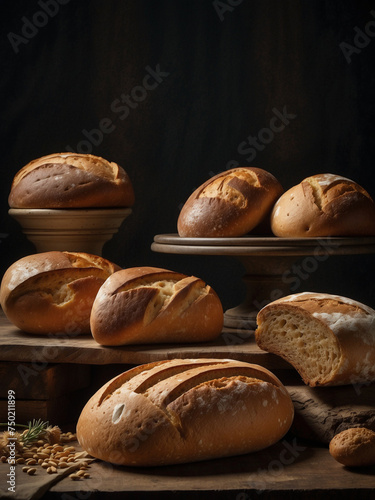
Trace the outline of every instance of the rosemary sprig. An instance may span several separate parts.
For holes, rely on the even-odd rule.
[[[20,424],[13,424],[13,427],[26,429],[19,437],[19,441],[21,441],[25,444],[31,443],[39,438],[41,434],[45,432],[49,425],[49,421],[45,422],[40,419],[36,420],[35,419],[31,422],[29,420],[28,425]],[[0,423],[0,427],[9,425],[6,423]]]
[[[38,439],[38,438],[47,428],[49,424],[49,422],[44,422],[40,419],[36,420],[34,419],[33,421],[28,423],[28,427],[27,431],[22,434],[20,438],[21,441],[25,444],[29,443]]]

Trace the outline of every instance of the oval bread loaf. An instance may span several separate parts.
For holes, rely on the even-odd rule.
[[[101,287],[94,301],[90,320],[92,335],[99,344],[108,346],[113,345],[186,342],[199,342],[212,340],[220,335],[223,324],[223,311],[221,301],[213,289],[198,278],[163,269],[151,267],[141,267],[120,270],[112,275]]]
[[[5,314],[12,323],[25,332],[39,334],[59,333],[63,332],[69,335],[74,335],[82,333],[90,333],[90,316],[93,301],[99,289],[106,279],[114,272],[121,268],[102,257],[85,253],[50,251],[26,256],[12,264],[5,273],[1,282],[0,297],[1,305]]]
[[[282,237],[290,237],[294,238],[303,237],[348,236],[370,236],[375,235],[375,204],[369,194],[360,185],[349,179],[337,175],[329,174],[319,174],[308,177],[301,182],[284,193],[275,204],[271,216],[271,229],[275,236]]]
[[[179,236],[184,237],[236,237],[245,235],[262,223],[266,227],[271,210],[274,204],[283,191],[282,186],[274,176],[263,169],[252,167],[244,167],[229,170],[212,177],[193,192],[184,205],[178,217],[177,227]]]
[[[239,361],[211,359],[176,359],[138,366],[118,376],[107,383],[90,399],[81,412],[77,425],[77,439],[84,450],[92,456],[111,463],[132,466],[154,466],[198,461],[253,452],[272,445],[284,436],[291,426],[294,410],[290,396],[279,380],[265,368]]]
[[[14,177],[8,200],[10,208],[49,208],[53,209],[70,208],[118,207],[131,207],[134,203],[134,190],[129,177],[125,170],[114,162],[110,162],[100,157],[88,154],[66,153],[58,153],[45,156],[32,161],[23,167]]]
[[[257,328],[255,332],[256,343],[262,349],[280,356],[290,363],[300,374],[307,385],[314,386],[342,385],[375,381],[375,312],[372,308],[346,297],[328,294],[305,292],[281,298],[265,306],[257,315]]]
[[[375,431],[361,427],[350,428],[343,431],[333,437],[329,445],[329,451],[333,458],[342,464],[349,467],[370,466],[375,465]]]

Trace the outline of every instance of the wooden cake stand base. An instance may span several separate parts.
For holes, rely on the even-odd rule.
[[[375,237],[363,237],[291,238],[263,237],[217,238],[183,238],[175,234],[155,235],[151,248],[155,252],[176,254],[199,255],[231,256],[239,259],[244,267],[245,272],[243,279],[246,286],[246,296],[244,301],[237,306],[226,311],[224,315],[224,323],[226,327],[249,331],[253,331],[256,325],[256,316],[258,311],[268,303],[290,293],[290,286],[293,281],[293,275],[291,271],[297,260],[303,259],[302,265],[294,270],[303,269],[310,273],[315,271],[330,255],[351,255],[375,253]]]

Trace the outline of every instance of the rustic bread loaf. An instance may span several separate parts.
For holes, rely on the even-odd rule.
[[[269,446],[281,439],[290,428],[294,414],[293,404],[285,388],[273,374],[264,368],[239,361],[211,359],[175,359],[138,366],[118,376],[107,383],[90,399],[81,412],[77,425],[77,438],[84,450],[94,457],[116,464],[131,466],[151,466],[184,463],[253,452]]]
[[[68,208],[118,207],[131,207],[134,203],[134,190],[128,175],[123,168],[100,157],[88,154],[64,153],[47,155],[32,161],[22,168],[14,177],[8,201],[11,208],[53,208],[57,209]]]
[[[117,345],[155,343],[199,342],[212,340],[220,335],[223,324],[223,311],[221,301],[213,289],[198,278],[167,270],[151,267],[140,267],[120,270],[109,277],[99,290],[93,305],[90,322],[93,337],[101,345]]]
[[[327,294],[304,292],[282,298],[267,305],[257,315],[257,328],[255,332],[255,339],[260,348],[280,356],[290,363],[300,374],[306,384],[312,386],[341,385],[375,381],[375,311],[369,307],[351,299],[339,296]]]
[[[177,224],[178,234],[182,237],[236,237],[245,235],[262,223],[264,227],[268,221],[272,207],[283,191],[282,186],[272,174],[259,168],[251,167],[243,167],[225,171],[211,178],[193,192],[184,205],[179,215]]]
[[[361,427],[350,428],[341,432],[333,437],[329,444],[329,451],[333,458],[342,464],[349,467],[370,466],[375,465],[375,432],[369,429]]]
[[[336,236],[369,236],[375,235],[375,204],[369,194],[355,182],[340,176],[332,174],[318,174],[307,178],[284,193],[275,204],[271,216],[271,229],[275,236],[282,237],[313,237]]]
[[[90,333],[89,323],[92,304],[99,289],[106,279],[120,267],[101,257],[85,253],[50,251],[26,256],[15,262],[8,268],[3,277],[0,290],[0,302],[4,312],[10,321],[19,328],[29,333],[41,334],[58,333],[65,333],[69,335],[74,335],[82,333]]]

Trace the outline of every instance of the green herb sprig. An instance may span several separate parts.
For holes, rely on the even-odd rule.
[[[27,444],[31,442],[36,441],[43,432],[45,432],[49,424],[49,422],[44,422],[40,419],[36,420],[34,419],[33,421],[28,423],[28,428],[26,432],[22,433],[21,437],[20,435],[20,440],[25,444]]]
[[[19,440],[23,442],[24,444],[28,444],[32,442],[37,440],[40,436],[42,434],[46,431],[49,425],[49,421],[45,422],[40,419],[37,420],[33,419],[33,421],[29,421],[27,425],[19,424],[15,424],[15,427],[20,428],[27,429],[25,433],[25,431],[20,435]],[[9,424],[3,423],[5,424],[0,424],[0,426],[6,426]]]

